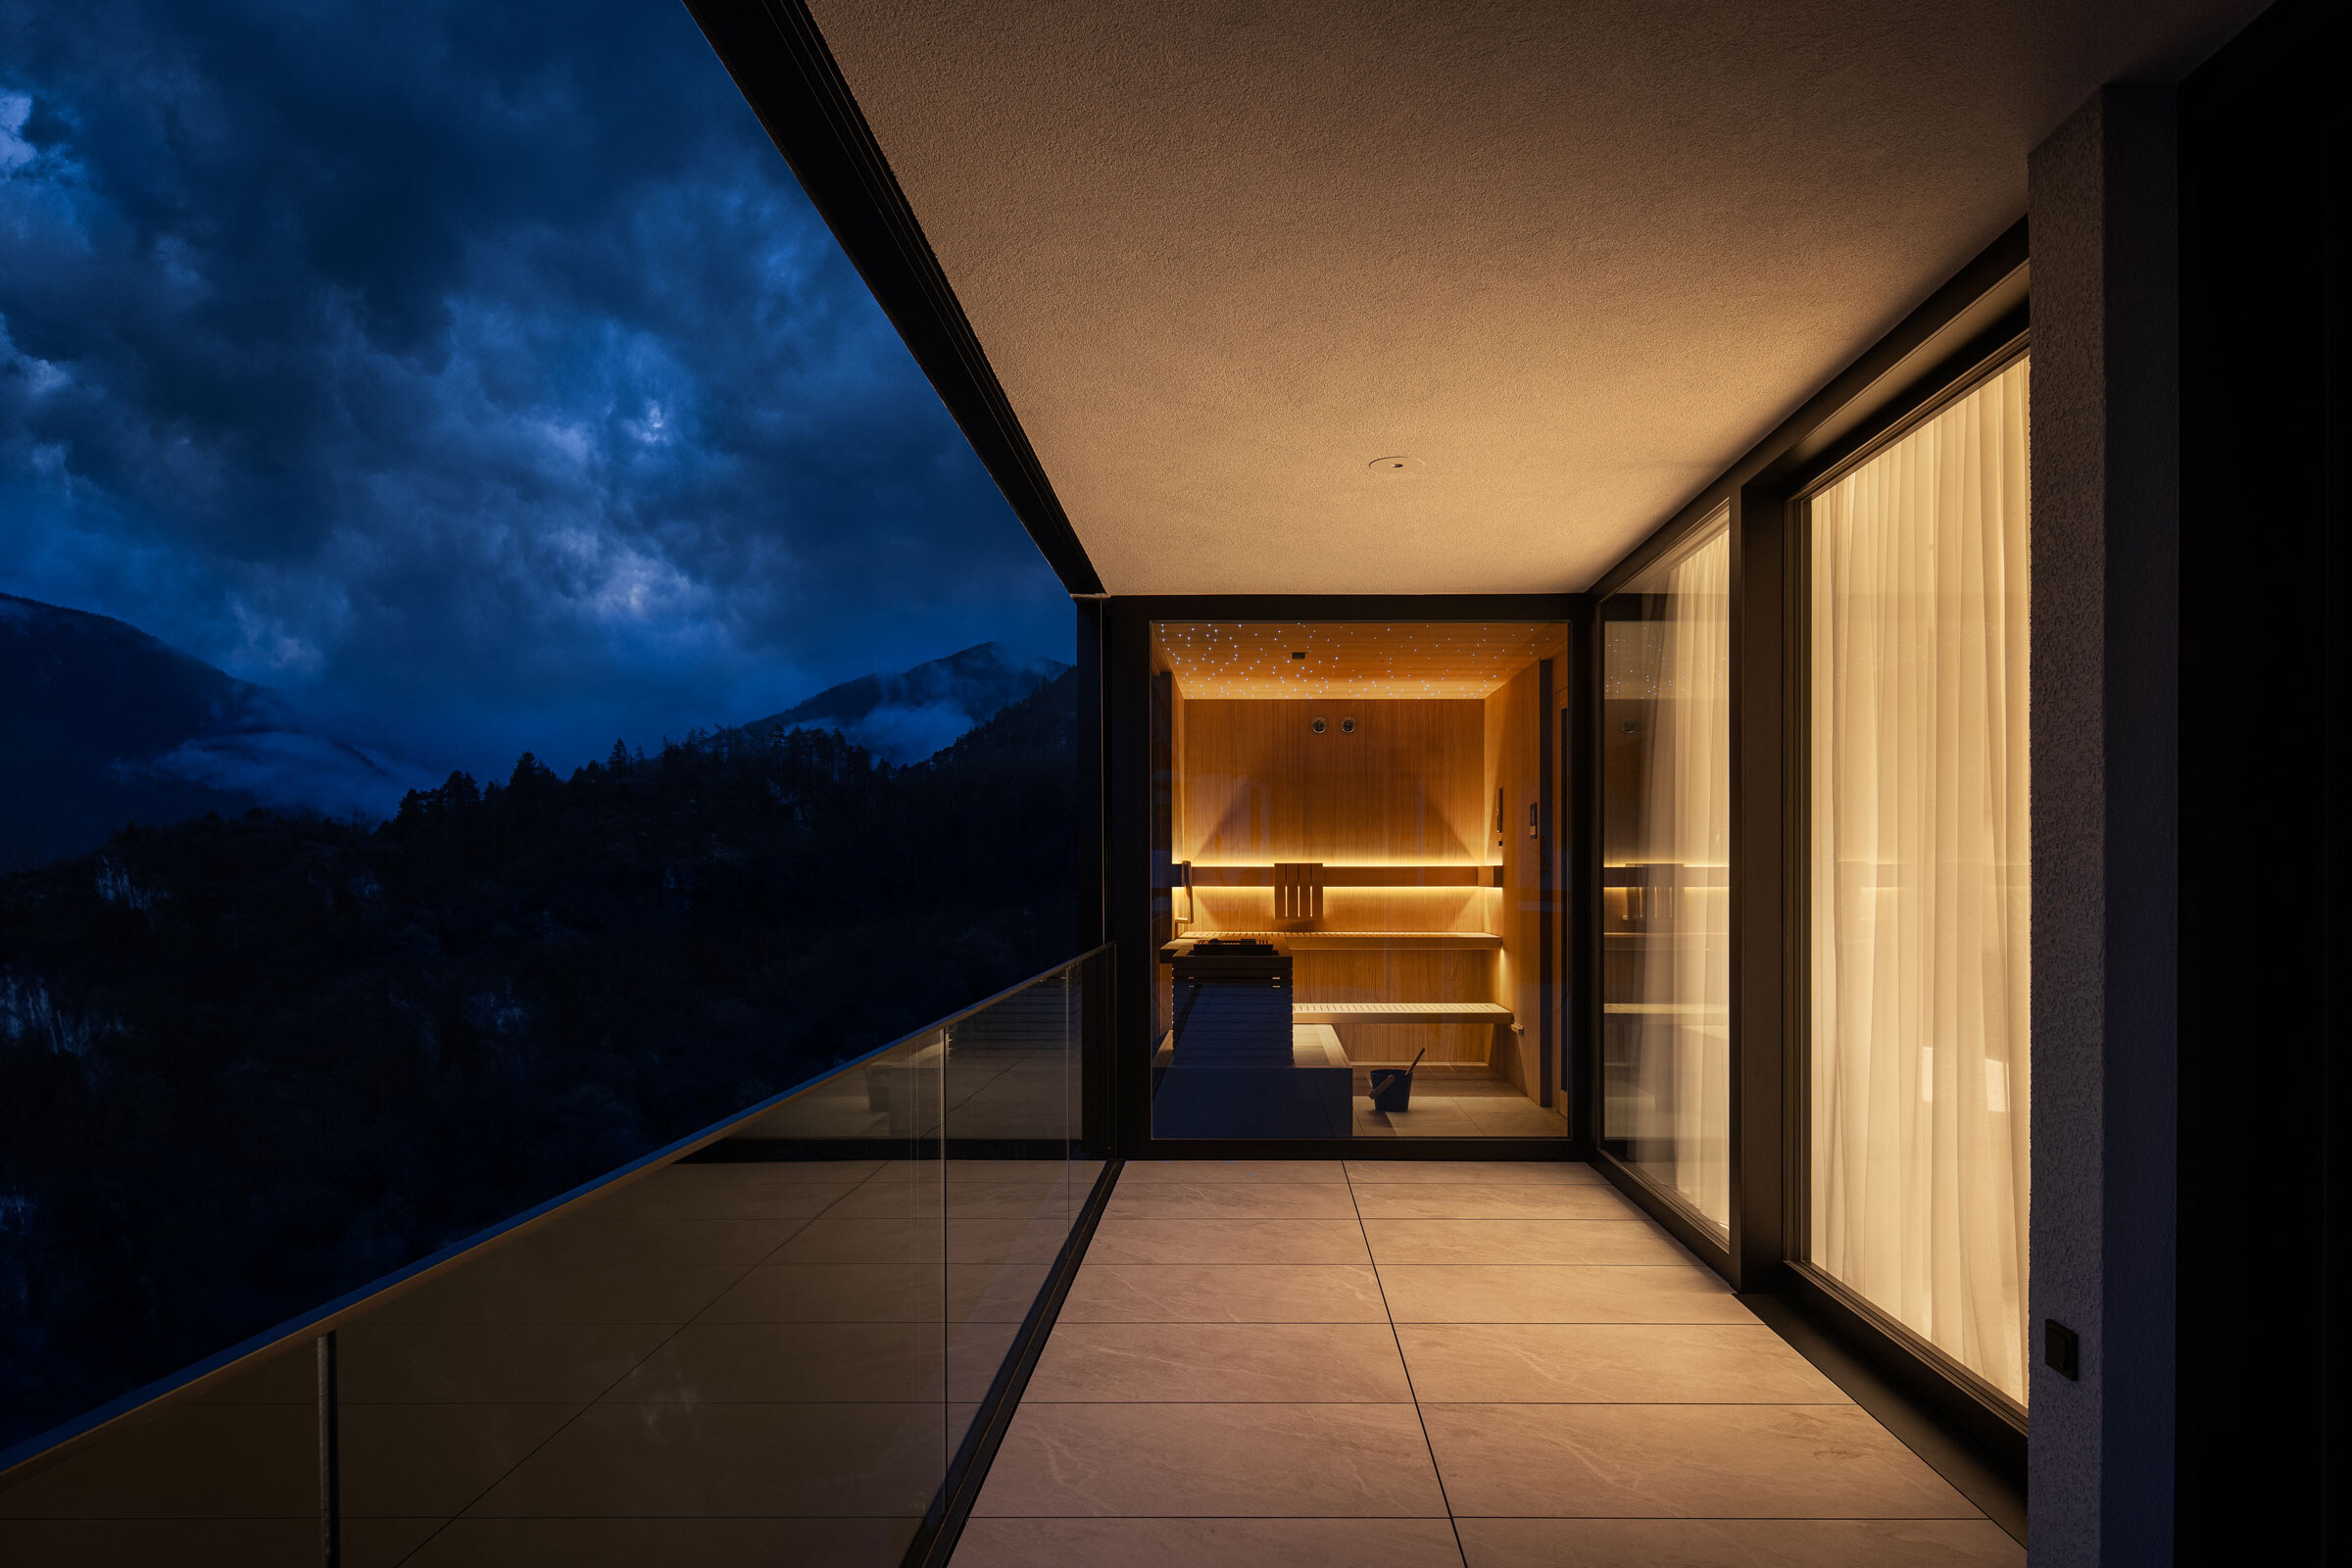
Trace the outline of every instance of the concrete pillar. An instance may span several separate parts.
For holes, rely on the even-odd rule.
[[[2179,569],[2179,301],[2174,90],[2110,86],[2084,105],[2030,157],[2033,303],[2032,469],[2034,519],[2032,675],[2034,917],[2030,1504],[2035,1568],[2172,1562],[2178,1154],[2177,1082]],[[2071,1380],[2041,1363],[2045,1319],[2080,1336],[2080,1378]]]

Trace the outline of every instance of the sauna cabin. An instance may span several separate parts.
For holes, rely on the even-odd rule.
[[[1564,1136],[1558,980],[1564,975],[1556,779],[1568,692],[1565,626],[1559,624],[1159,622],[1153,640],[1154,1026],[1154,1134],[1163,1137]],[[1375,1107],[1373,1079],[1411,1067],[1404,1109]]]

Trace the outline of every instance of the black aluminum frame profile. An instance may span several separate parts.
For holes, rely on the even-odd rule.
[[[818,211],[1050,565],[1072,595],[1100,595],[1102,584],[905,195],[804,0],[685,0],[689,11]]]

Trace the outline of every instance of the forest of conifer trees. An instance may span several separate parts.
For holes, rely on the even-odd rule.
[[[0,1446],[25,1436],[284,1319],[1072,956],[1080,947],[1072,840],[1074,676],[1065,673],[927,761],[892,768],[830,731],[699,733],[651,755],[623,748],[563,779],[526,753],[506,780],[480,785],[461,772],[375,825],[267,812],[123,829],[100,852],[0,879]]]

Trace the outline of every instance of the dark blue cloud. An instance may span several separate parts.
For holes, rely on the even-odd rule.
[[[488,768],[526,746],[564,762],[601,754],[616,731],[641,740],[772,710],[849,674],[908,664],[989,637],[1066,659],[1070,619],[1059,590],[682,9],[655,0],[390,6],[0,0],[0,589],[117,615],[288,697],[356,738],[427,760]]]

